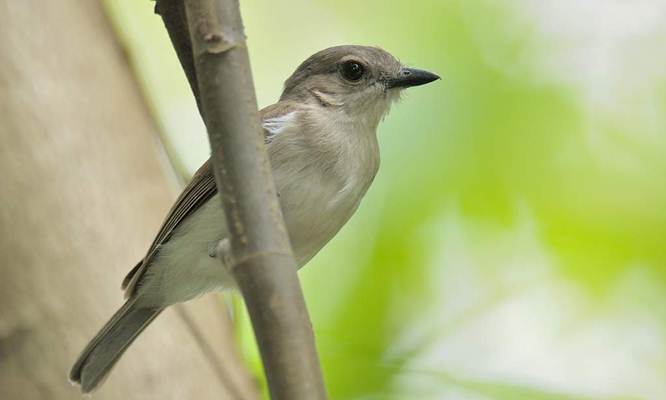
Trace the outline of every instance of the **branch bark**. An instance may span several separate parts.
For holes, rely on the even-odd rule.
[[[172,28],[169,33],[191,85],[208,130],[217,185],[220,191],[231,237],[231,246],[233,262],[232,271],[242,293],[251,318],[266,373],[271,398],[275,400],[314,400],[326,398],[311,325],[296,272],[296,268],[273,182],[260,123],[243,28],[237,0],[185,0],[185,11],[191,45],[187,46],[184,36],[182,10],[177,1],[167,5],[164,0],[157,4],[157,12],[162,11],[167,29],[180,26],[180,32]],[[188,59],[188,54],[192,57],[194,68]]]

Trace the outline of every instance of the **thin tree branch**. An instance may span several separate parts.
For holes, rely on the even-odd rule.
[[[197,78],[192,51],[192,44],[189,33],[185,10],[185,5],[183,0],[157,0],[155,7],[155,13],[161,16],[162,18],[181,65],[184,71],[189,83],[201,115],[203,116],[200,100]]]
[[[185,308],[183,304],[177,304],[175,307],[176,312],[197,344],[198,347],[218,378],[224,389],[228,391],[233,397],[233,399],[244,400],[247,398],[244,392],[237,386],[237,382],[233,379],[226,367],[216,355],[214,350],[206,337]]]
[[[273,400],[318,400],[326,397],[312,331],[283,220],[277,199],[263,139],[249,63],[249,59],[237,0],[184,0],[160,0],[155,9],[162,17],[189,81],[208,130],[217,185],[222,196],[228,227],[231,234],[232,272],[244,297],[253,325]]]

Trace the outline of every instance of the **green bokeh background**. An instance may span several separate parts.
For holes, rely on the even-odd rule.
[[[666,4],[658,1],[564,1],[556,3],[532,0],[349,1],[299,0],[276,2],[241,0],[260,107],[277,101],[284,81],[301,61],[322,47],[350,43],[382,46],[407,64],[436,71],[444,77],[440,82],[410,91],[380,126],[381,171],[353,220],[300,274],[313,320],[327,386],[332,399],[666,399],[666,50]],[[162,131],[169,154],[183,177],[191,174],[209,153],[206,137],[185,79],[151,1],[128,0],[105,1]],[[238,309],[239,337],[251,369],[261,378],[261,369],[246,316]]]

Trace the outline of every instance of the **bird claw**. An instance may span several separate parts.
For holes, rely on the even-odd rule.
[[[228,238],[215,242],[211,242],[208,247],[208,255],[212,258],[219,258],[223,263],[226,267],[231,267],[232,263],[231,245]]]
[[[208,253],[209,257],[213,258],[217,258],[217,248],[221,241],[219,242],[213,242],[209,243],[208,248]]]

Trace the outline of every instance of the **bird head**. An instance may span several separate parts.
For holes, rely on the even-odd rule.
[[[290,100],[309,103],[343,113],[352,118],[363,118],[378,123],[389,109],[392,102],[398,99],[403,89],[428,83],[438,79],[438,75],[427,71],[404,66],[394,56],[380,48],[363,46],[346,45],[332,47],[319,51],[305,60],[287,80],[280,100]]]

